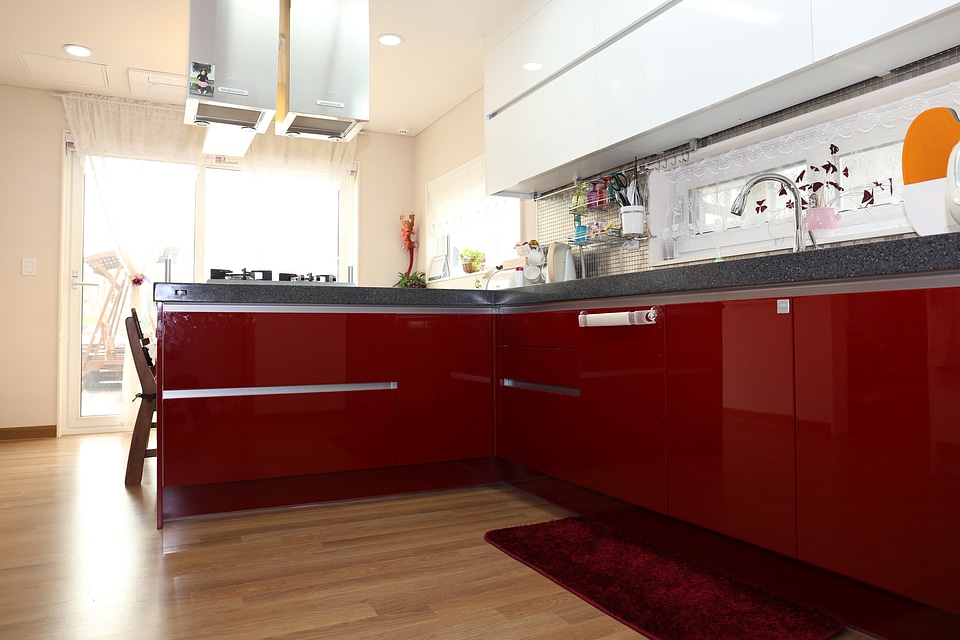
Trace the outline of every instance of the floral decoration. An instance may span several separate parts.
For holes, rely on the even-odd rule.
[[[147,281],[147,277],[141,273],[137,273],[139,274],[134,274],[130,276],[130,280],[134,286],[141,286]]]
[[[409,253],[409,263],[406,271],[406,275],[410,275],[413,268],[414,256],[414,251],[418,244],[415,239],[416,232],[414,228],[415,220],[415,214],[411,213],[405,218],[402,214],[399,218],[401,222],[401,234],[403,242],[403,249]]]

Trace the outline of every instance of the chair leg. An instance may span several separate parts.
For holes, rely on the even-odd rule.
[[[140,405],[132,435],[125,476],[125,485],[129,486],[141,483],[144,460],[147,454],[147,450],[156,404],[156,400],[141,399]]]

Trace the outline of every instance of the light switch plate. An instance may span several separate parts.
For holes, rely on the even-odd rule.
[[[777,299],[777,314],[790,314],[790,299]]]
[[[35,276],[37,272],[36,273],[37,262],[36,258],[22,258],[22,276]]]

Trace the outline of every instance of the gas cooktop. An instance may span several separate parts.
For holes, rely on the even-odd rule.
[[[280,272],[277,281],[273,281],[273,272],[269,270],[248,270],[244,268],[238,272],[222,269],[211,269],[209,283],[223,283],[228,282],[251,283],[296,284],[309,284],[332,285],[330,284],[353,286],[351,282],[338,282],[336,275],[326,274],[299,274]]]

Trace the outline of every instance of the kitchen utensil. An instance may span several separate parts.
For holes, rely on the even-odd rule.
[[[948,161],[946,183],[946,198],[947,208],[956,224],[960,224],[960,142],[953,149]]]
[[[953,230],[954,223],[947,211],[946,197],[948,165],[953,148],[960,142],[960,121],[952,108],[938,107],[921,112],[911,123],[905,136],[902,153],[902,167],[904,183],[903,201],[906,215],[916,232],[921,236],[943,233]]]
[[[645,213],[644,206],[627,206],[621,207],[621,227],[623,235],[643,235],[645,227]]]
[[[536,284],[541,282],[541,267],[534,265],[527,265],[523,271],[523,276],[526,284]]]
[[[533,265],[538,266],[543,264],[544,260],[544,256],[542,252],[539,248],[535,248],[530,250],[526,257],[526,260],[529,265]]]
[[[550,245],[547,256],[547,279],[551,283],[574,279],[576,278],[575,268],[573,264],[573,256],[569,245],[561,242],[555,242]]]

